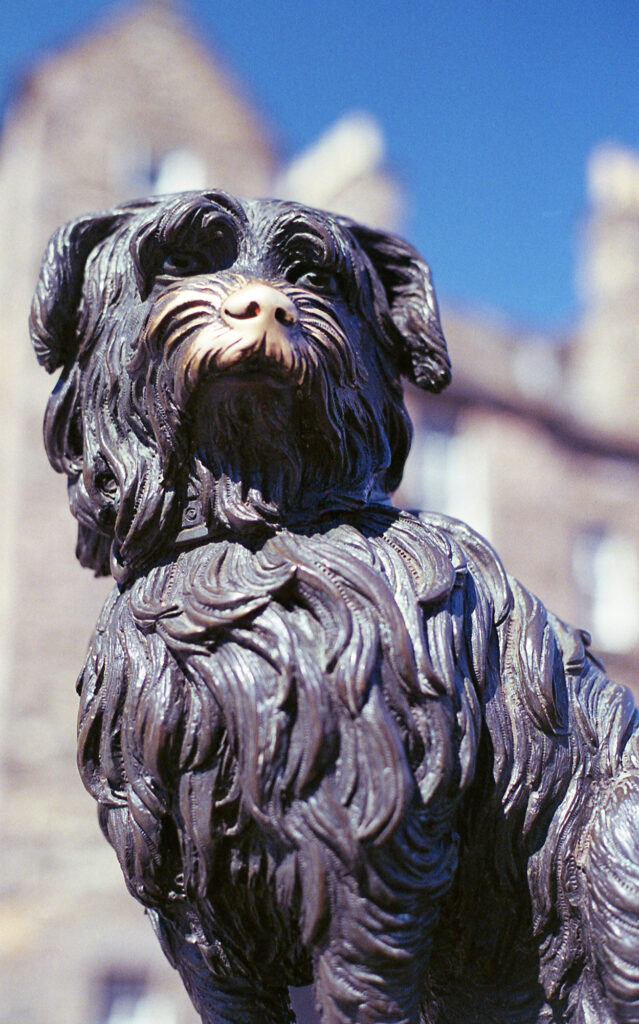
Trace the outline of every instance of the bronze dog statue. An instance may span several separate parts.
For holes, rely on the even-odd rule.
[[[150,199],[72,222],[52,236],[32,308],[31,333],[40,363],[62,373],[46,409],[45,442],[53,468],[66,474],[82,564],[115,577],[80,676],[79,766],[132,894],[148,909],[162,945],[206,1024],[281,1024],[292,1019],[287,987],[312,982],[322,1021],[373,1024],[529,1022],[639,1022],[639,727],[631,695],[610,683],[579,632],[565,626],[505,572],[490,546],[459,521],[397,511],[387,501],[401,476],[411,436],[399,375],[435,392],[449,381],[449,364],[427,265],[406,242],[337,217],[281,201],[243,202],[215,191]]]

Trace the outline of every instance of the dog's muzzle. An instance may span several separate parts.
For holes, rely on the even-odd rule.
[[[148,321],[144,334],[151,348],[162,351],[165,359],[172,363],[176,375],[175,392],[178,404],[183,405],[205,373],[225,374],[266,366],[301,385],[304,374],[299,351],[301,337],[300,312],[291,298],[282,290],[263,281],[243,279],[236,282],[229,292],[220,281],[199,281],[184,287],[173,287],[159,299]]]

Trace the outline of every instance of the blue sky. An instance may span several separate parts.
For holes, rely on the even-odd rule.
[[[606,139],[639,149],[639,2],[635,0],[436,0],[187,0],[179,5],[203,37],[228,61],[278,132],[284,152],[292,156],[347,110],[358,107],[375,113],[387,137],[389,161],[405,183],[411,204],[406,232],[430,260],[441,296],[471,306],[497,309],[528,326],[567,325],[575,314],[574,263],[579,224],[585,212],[584,169],[589,150]],[[5,0],[0,13],[0,99],[4,105],[17,76],[50,47],[58,47],[122,4],[100,0]]]

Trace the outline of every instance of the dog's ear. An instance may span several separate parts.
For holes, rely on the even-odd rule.
[[[122,213],[111,212],[77,218],[57,230],[50,239],[44,254],[32,304],[29,323],[31,338],[38,361],[50,373],[67,363],[74,356],[77,346],[76,323],[86,261],[93,248],[106,238],[122,220]]]
[[[414,248],[398,236],[367,228],[345,219],[344,223],[372,264],[386,297],[393,326],[399,335],[399,366],[402,373],[421,388],[439,393],[451,380],[451,369],[447,348],[441,325],[437,301],[428,264]]]

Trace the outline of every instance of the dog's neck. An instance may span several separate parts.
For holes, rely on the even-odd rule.
[[[205,393],[193,406],[188,429],[191,450],[189,478],[183,486],[182,519],[177,544],[197,542],[230,530],[235,535],[284,526],[302,528],[335,513],[387,502],[388,497],[379,481],[379,441],[363,434],[361,418],[347,431],[332,422],[323,403],[300,399],[292,390],[274,385],[255,389],[229,388],[221,402],[218,389],[214,401],[207,401]]]
[[[280,507],[275,503],[265,487],[267,498],[255,481],[248,487],[224,472],[216,478],[199,463],[199,472],[190,477],[183,506],[180,527],[174,542],[177,548],[199,544],[230,533],[236,536],[273,532],[283,528],[303,530],[337,516],[343,516],[369,507],[390,505],[390,497],[381,490],[363,486],[358,489],[346,490],[311,491],[304,500]]]

